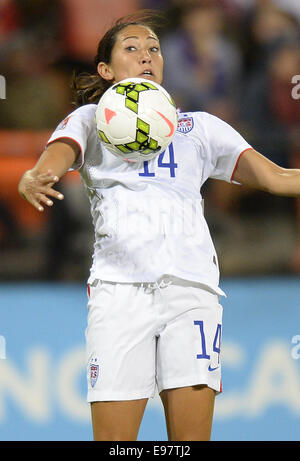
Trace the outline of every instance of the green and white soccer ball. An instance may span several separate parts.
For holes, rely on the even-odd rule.
[[[165,150],[172,141],[177,128],[178,118],[176,107],[170,95],[161,85],[146,79],[136,78],[129,78],[112,85],[102,96],[97,106],[95,117],[98,137],[112,153],[125,160],[134,162],[150,160]]]

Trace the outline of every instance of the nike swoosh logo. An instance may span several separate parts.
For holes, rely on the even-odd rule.
[[[208,371],[210,371],[211,372],[219,368],[219,366],[215,367],[211,367],[209,364]]]
[[[173,134],[175,130],[175,128],[172,122],[160,112],[156,110],[156,111],[163,119],[168,125],[170,129],[170,133],[165,137],[171,137]]]

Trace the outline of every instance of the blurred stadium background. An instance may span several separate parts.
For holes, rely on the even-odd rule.
[[[167,13],[169,24],[162,32],[161,42],[165,60],[164,84],[182,110],[203,110],[214,114],[236,127],[257,150],[283,167],[300,167],[300,91],[295,88],[295,76],[300,76],[300,0],[45,0],[0,0],[0,71],[2,86],[0,93],[0,412],[0,440],[92,440],[89,409],[85,401],[84,338],[86,316],[86,282],[91,258],[93,235],[88,207],[77,173],[68,173],[59,186],[66,198],[41,215],[18,196],[17,184],[24,171],[34,165],[52,131],[71,110],[69,84],[72,71],[90,70],[99,38],[117,17],[144,8],[154,8]],[[300,440],[300,199],[276,197],[219,181],[208,181],[204,189],[206,215],[219,256],[222,275],[221,284],[228,296],[224,303],[223,361],[223,393],[217,400],[212,440]],[[162,407],[157,396],[148,406],[139,436],[140,440],[166,440]]]

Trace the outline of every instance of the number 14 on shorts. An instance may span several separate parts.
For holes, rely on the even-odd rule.
[[[193,324],[199,328],[201,348],[201,353],[197,354],[197,359],[205,359],[210,360],[211,356],[207,353],[207,346],[205,333],[204,324],[203,320],[195,320]],[[221,338],[222,328],[221,324],[217,324],[217,326],[212,346],[212,351],[217,353],[217,360],[218,366],[214,367],[209,366],[209,371],[213,371],[219,367],[219,363],[221,347]]]

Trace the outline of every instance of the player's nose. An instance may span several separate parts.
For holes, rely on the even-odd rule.
[[[151,55],[149,51],[145,49],[143,50],[141,50],[140,59],[140,60],[142,64],[149,63],[151,62]]]

